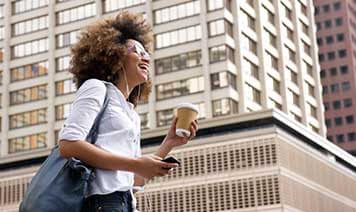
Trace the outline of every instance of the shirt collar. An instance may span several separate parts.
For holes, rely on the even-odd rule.
[[[116,92],[117,93],[120,100],[120,103],[121,101],[124,105],[124,107],[128,106],[128,109],[133,110],[134,108],[134,104],[133,104],[125,99],[125,97],[121,91],[116,87],[118,86],[116,86],[110,82],[108,82],[104,81],[104,82],[109,84],[109,85],[113,87]]]

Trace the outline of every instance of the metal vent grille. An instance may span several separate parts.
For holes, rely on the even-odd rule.
[[[13,179],[0,181],[0,206],[10,205],[17,204],[21,201],[27,188],[32,177],[33,176],[29,177],[24,177]]]
[[[233,210],[238,209],[253,208],[261,206],[280,204],[279,181],[278,177],[274,174],[269,176],[255,177],[212,183],[182,187],[151,192],[147,191],[150,198],[145,198],[144,192],[137,193],[138,207],[141,211],[147,211],[148,200],[151,199],[152,211],[159,212],[182,212],[191,211],[189,212],[222,211]]]
[[[160,183],[172,180],[180,180],[184,177],[196,177],[206,175],[216,174],[224,172],[244,170],[267,167],[273,166],[277,164],[277,147],[275,141],[271,139],[267,139],[263,140],[259,140],[230,144],[224,143],[208,147],[203,146],[199,149],[172,153],[176,158],[181,161],[181,166],[172,173],[164,177],[156,178],[150,183]]]

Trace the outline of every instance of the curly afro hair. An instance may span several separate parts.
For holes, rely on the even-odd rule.
[[[123,70],[125,59],[128,53],[126,44],[129,39],[138,40],[148,52],[151,52],[152,47],[153,35],[151,26],[145,21],[142,15],[130,13],[125,11],[117,15],[116,17],[99,21],[89,26],[85,29],[81,31],[80,40],[71,49],[72,54],[70,71],[74,76],[74,80],[78,89],[86,80],[93,78],[110,82],[116,85],[119,79],[119,72]],[[140,85],[136,86],[130,94],[128,100],[136,106],[139,100],[147,100],[148,96],[151,91],[151,82],[149,78],[146,82]]]

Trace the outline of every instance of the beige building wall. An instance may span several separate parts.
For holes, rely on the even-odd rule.
[[[165,212],[169,211],[176,212],[197,211],[201,212],[230,211],[284,211],[315,212],[356,211],[356,161],[352,156],[335,146],[302,125],[292,120],[282,113],[275,111],[264,111],[220,119],[215,122],[212,128],[208,122],[202,122],[203,135],[192,141],[187,145],[172,152],[173,155],[181,161],[181,166],[170,175],[154,179],[145,186],[145,190],[137,193],[138,208],[143,211]],[[21,170],[4,172],[0,174],[0,203],[3,211],[16,211],[17,206],[32,175],[37,168],[33,167]],[[142,153],[149,154],[154,152],[157,146],[145,146]],[[211,133],[215,128],[229,126],[218,133]],[[154,136],[144,138],[144,142],[148,139],[163,135],[164,131],[160,131]]]
[[[139,207],[147,212],[147,203],[150,198],[153,211],[318,211],[355,211],[355,159],[326,141],[319,72],[312,1],[308,0],[230,0],[170,0],[134,0],[130,1],[98,0],[72,1],[32,0],[0,0],[0,27],[4,26],[4,35],[0,42],[2,81],[0,88],[1,97],[0,194],[0,211],[17,211],[18,204],[39,164],[55,145],[56,134],[61,127],[75,94],[65,65],[58,65],[58,60],[70,54],[70,47],[75,41],[77,30],[101,18],[116,15],[121,8],[143,14],[153,26],[156,47],[152,57],[152,76],[154,88],[148,102],[138,105],[137,110],[141,115],[143,125],[142,142],[145,154],[151,153],[162,138],[172,117],[172,109],[177,103],[186,102],[198,103],[202,113],[199,135],[192,143],[172,153],[182,161],[182,167],[169,176],[154,180],[146,187],[145,192],[138,193]],[[47,61],[46,74],[21,80],[12,81],[11,70],[42,61]],[[13,37],[13,25],[48,14],[48,28]],[[10,105],[10,94],[46,83],[46,97]],[[189,55],[196,51],[200,52],[199,59],[183,60],[187,67],[169,71],[163,68],[163,73],[158,73],[157,62],[178,55]],[[47,50],[22,57],[14,57],[16,46],[47,37]],[[46,108],[45,114],[38,112],[36,118],[45,119],[35,124],[11,128],[11,124],[22,126],[28,117],[24,115],[12,122],[10,117],[16,114],[32,111]],[[16,14],[12,12],[24,2],[44,3],[44,6]],[[185,5],[180,18],[173,17],[163,9],[178,10]],[[177,29],[193,37],[177,39]],[[56,109],[63,104],[67,105],[60,114],[60,118],[56,118]],[[17,144],[15,150],[8,142],[14,138]],[[70,80],[58,88],[56,83],[63,80]],[[18,54],[27,54],[31,49],[26,48]],[[58,47],[59,43],[65,43],[69,46]],[[192,78],[200,78],[196,81],[184,81]],[[84,9],[72,10],[90,4]],[[272,108],[277,109],[273,112],[264,110]],[[172,93],[185,93],[176,97]]]
[[[339,159],[325,149],[310,147],[320,142],[325,142],[324,138],[311,133],[313,141],[309,140],[308,131],[304,133],[305,137],[298,134],[309,130],[288,120],[289,127],[280,127],[271,123],[264,127],[255,128],[252,126],[238,130],[231,128],[231,132],[225,132],[220,135],[206,136],[193,141],[188,146],[171,153],[182,162],[181,167],[169,176],[154,179],[150,184],[145,187],[145,191],[138,193],[139,207],[145,211],[151,206],[153,211],[269,211],[288,211],[313,212],[356,211],[356,184],[355,165],[352,165],[353,172],[337,162]],[[355,161],[351,156],[341,150],[336,148],[349,158],[351,163],[355,164]],[[155,147],[143,149],[145,153],[152,153]],[[246,121],[246,117],[236,116],[233,121],[241,120]],[[247,118],[257,117],[262,114],[254,114]],[[297,130],[293,136],[290,130]],[[286,129],[294,125],[294,129]]]
[[[318,64],[315,41],[315,32],[312,1],[308,0],[291,1],[287,0],[272,1],[252,0],[239,1],[225,0],[197,0],[193,1],[183,0],[166,1],[162,0],[144,0],[122,1],[106,0],[64,1],[34,0],[8,1],[0,0],[0,9],[3,14],[0,18],[0,27],[3,26],[4,32],[0,37],[0,49],[4,54],[0,67],[3,82],[0,86],[1,100],[1,136],[0,155],[3,163],[45,156],[55,144],[56,135],[69,111],[75,90],[70,82],[72,76],[67,72],[68,58],[62,59],[70,54],[70,46],[76,42],[78,30],[91,23],[102,18],[116,15],[119,11],[124,9],[143,14],[152,25],[155,36],[155,50],[152,56],[152,77],[154,84],[153,91],[148,102],[140,104],[137,109],[145,123],[143,128],[145,132],[164,126],[172,119],[172,107],[181,102],[190,102],[200,105],[202,119],[210,120],[219,117],[273,108],[277,108],[324,137],[325,133]],[[189,67],[168,71],[162,67],[164,73],[158,73],[158,64],[162,59],[191,53],[199,50],[199,59],[183,59],[183,63]],[[46,74],[29,77],[35,71],[29,65],[45,61]],[[21,100],[31,94],[23,89],[32,89],[44,84],[39,90],[46,93],[45,97],[32,96],[33,100]],[[47,16],[45,28],[38,30],[38,17]],[[21,78],[12,70],[24,68],[30,70]],[[41,109],[46,111],[39,111],[35,118],[27,113]],[[12,103],[13,95],[21,92],[26,93],[17,95],[17,102]],[[34,136],[40,137],[41,143],[25,139],[36,140]],[[32,31],[23,33],[24,25]],[[14,114],[24,114],[19,117],[11,119]],[[45,120],[37,122],[36,118]],[[197,78],[191,81],[185,81],[192,78]],[[180,35],[182,31],[187,37]],[[173,93],[181,93],[178,97]],[[169,64],[177,65],[175,61]],[[176,16],[171,12],[176,11]]]

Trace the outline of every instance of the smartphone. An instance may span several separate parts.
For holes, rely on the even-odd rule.
[[[180,161],[179,161],[175,158],[171,156],[169,157],[168,157],[162,160],[163,162],[172,163],[177,163],[180,167]]]

